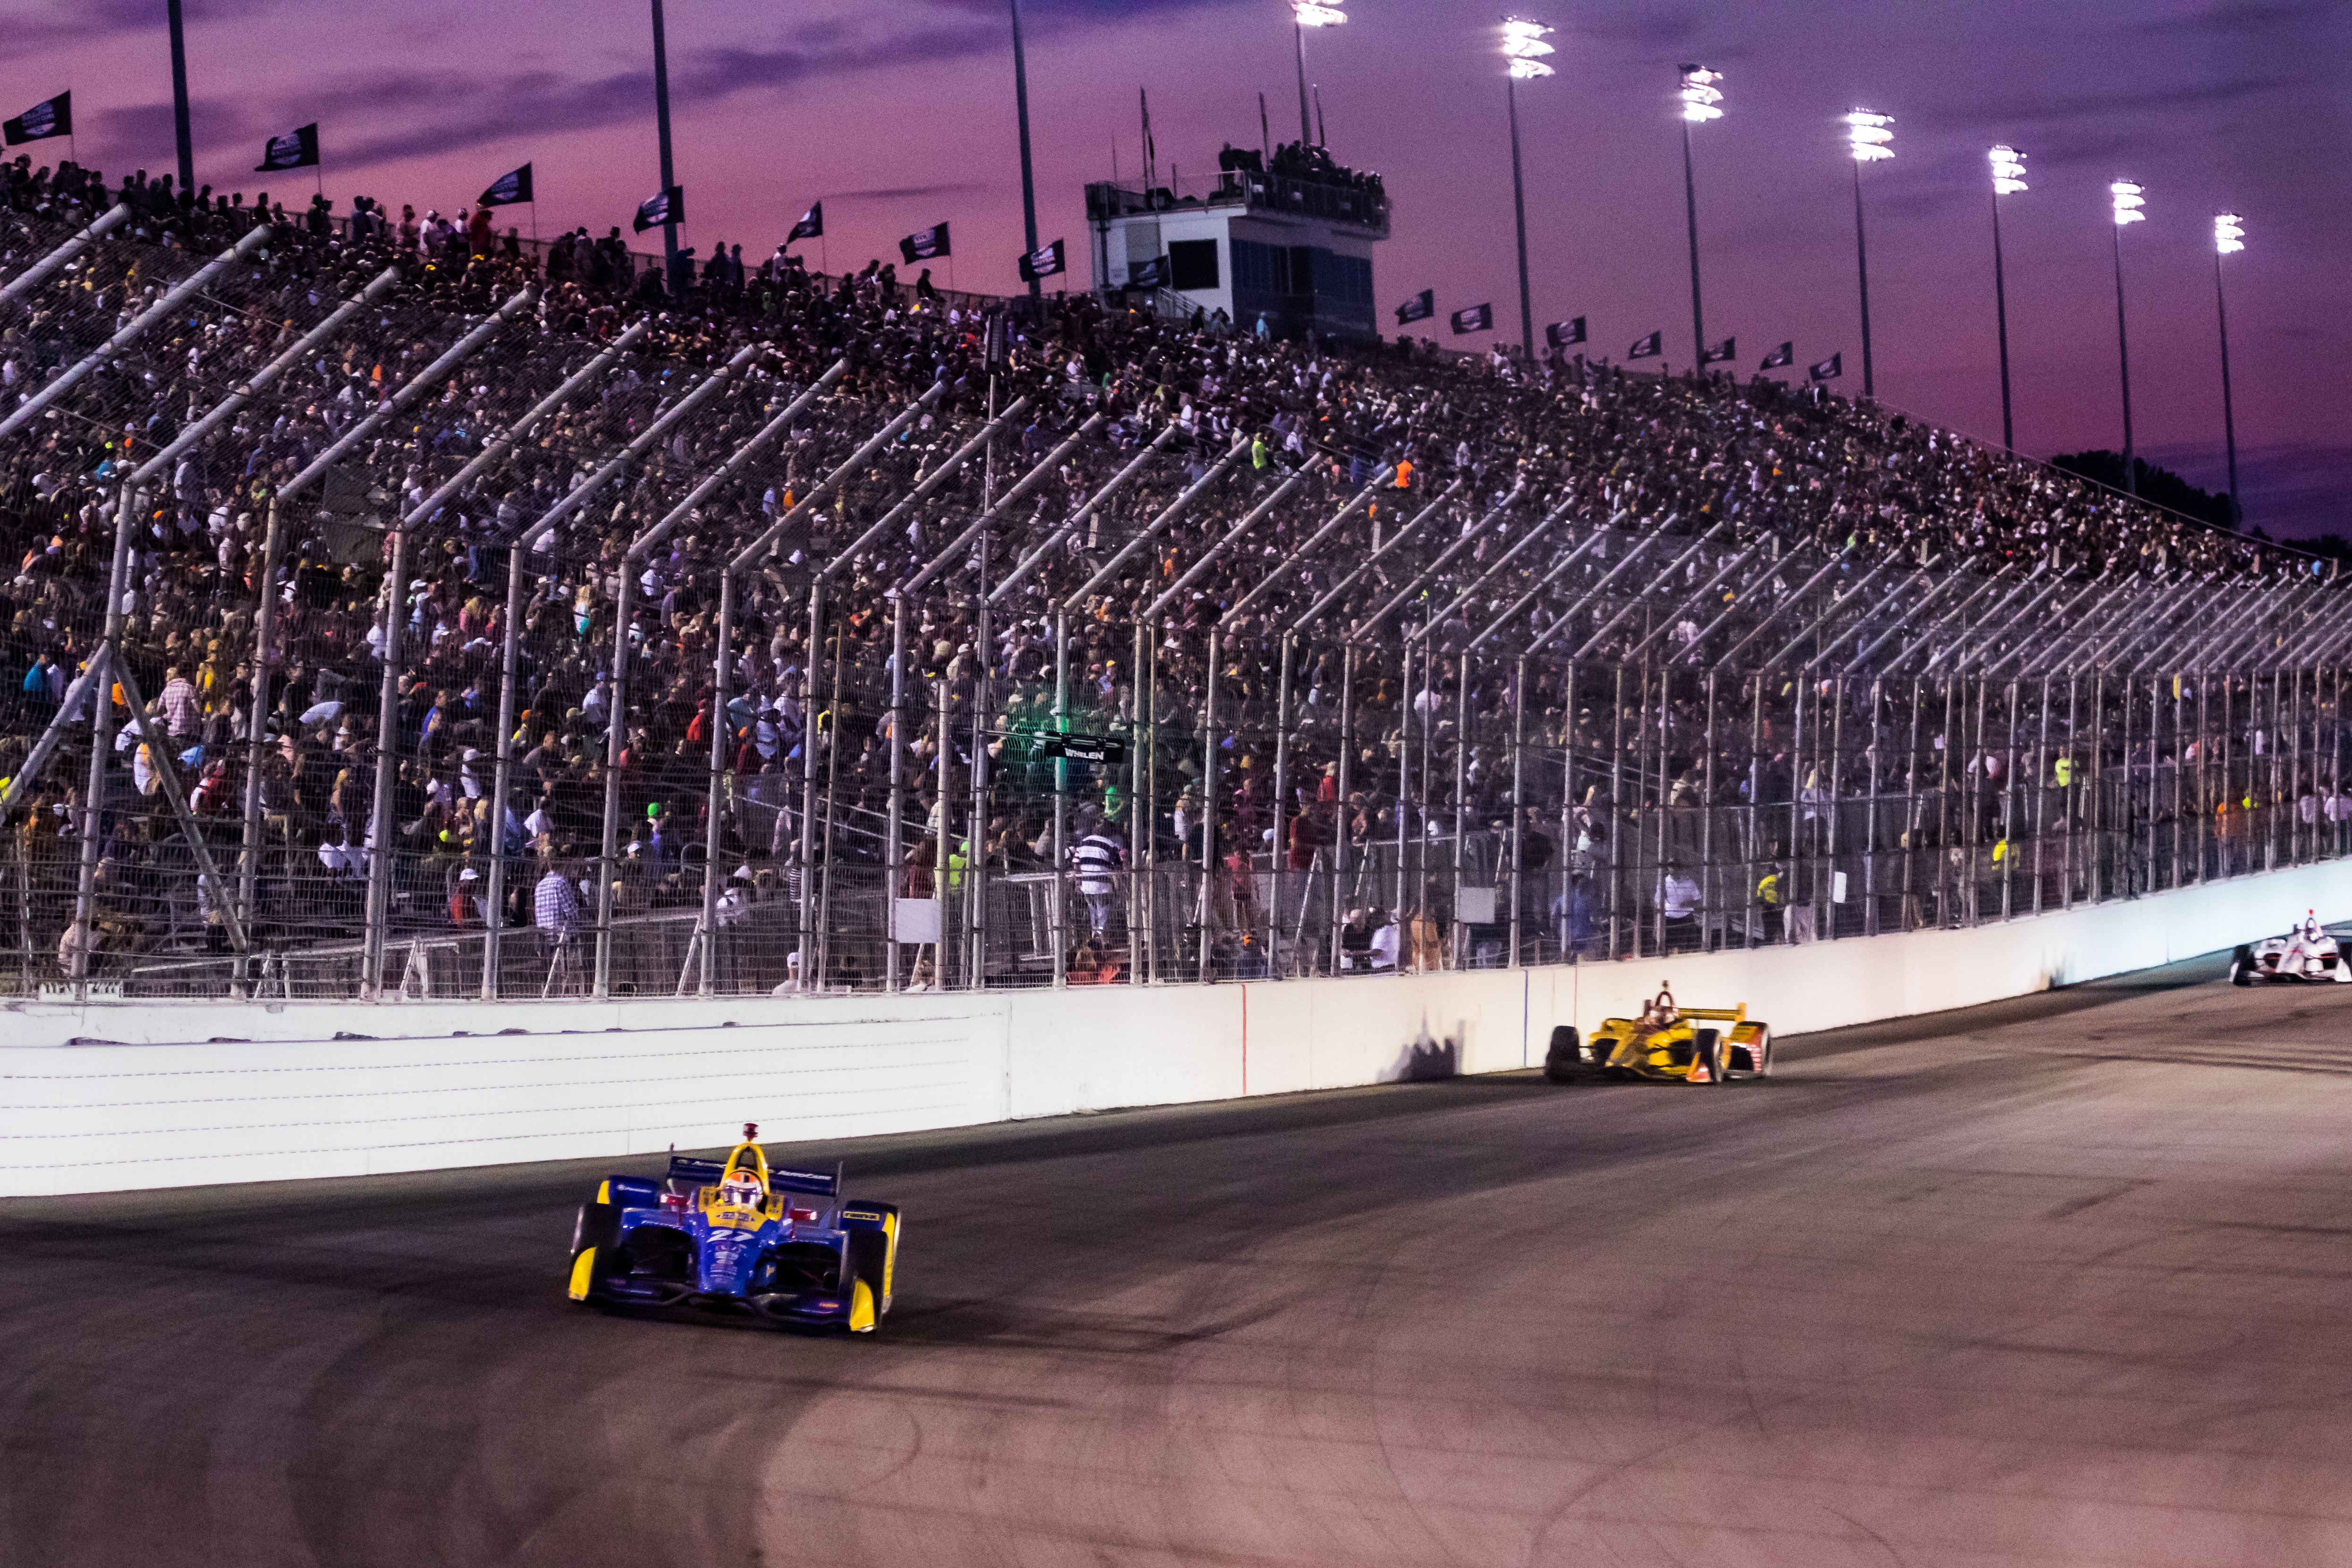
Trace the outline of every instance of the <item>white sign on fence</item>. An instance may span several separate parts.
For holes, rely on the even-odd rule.
[[[902,944],[937,944],[940,938],[940,905],[931,899],[896,898],[892,904],[892,939]]]

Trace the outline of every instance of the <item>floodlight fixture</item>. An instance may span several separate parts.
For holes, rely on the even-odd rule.
[[[1848,128],[1847,137],[1852,156],[1857,163],[1892,159],[1892,117],[1857,108],[1842,118]]]
[[[2006,145],[1995,145],[1989,152],[1994,193],[1998,195],[2021,193],[2029,188],[2025,179],[2024,154]]]
[[[2110,186],[2114,224],[2119,228],[2131,224],[2145,221],[2143,186],[2127,180],[2116,180]]]
[[[1293,7],[1295,20],[1298,26],[1318,27],[1343,25],[1348,19],[1348,14],[1339,7],[1324,4],[1312,3],[1308,0],[1295,0]]]
[[[1541,40],[1554,30],[1538,23],[1515,16],[1504,20],[1501,50],[1507,59],[1510,78],[1520,80],[1535,79],[1554,75],[1554,68],[1541,60],[1540,57],[1555,53],[1554,47]]]
[[[2215,246],[2218,255],[2230,255],[2244,250],[2243,237],[2244,231],[2241,218],[2232,213],[2216,215],[2214,222]]]
[[[1687,64],[1680,67],[1680,83],[1677,95],[1682,104],[1682,118],[1686,121],[1697,123],[1722,118],[1724,110],[1717,107],[1725,95],[1715,84],[1723,79],[1723,74],[1700,65]]]

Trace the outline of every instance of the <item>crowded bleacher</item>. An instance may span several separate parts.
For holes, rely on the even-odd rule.
[[[1382,930],[1388,965],[1474,961],[1481,930],[1508,927],[1526,958],[1788,936],[1799,857],[1836,855],[1843,801],[1901,798],[1870,841],[1925,860],[1886,890],[1889,923],[1982,916],[1998,841],[2105,749],[2155,810],[2194,747],[2124,697],[2119,747],[2100,694],[2052,740],[2050,691],[1958,697],[1903,653],[1958,607],[2194,613],[2179,591],[2318,591],[2292,551],[2179,517],[1874,404],[1754,378],[1640,375],[1602,362],[1222,332],[1115,296],[1055,298],[1042,311],[949,292],[877,263],[835,278],[734,244],[667,266],[584,230],[528,245],[484,210],[246,199],[20,159],[0,170],[0,286],[118,203],[131,217],[54,277],[0,308],[0,417],[103,343],[173,283],[264,224],[268,241],[0,444],[9,698],[0,775],[17,775],[103,630],[120,506],[134,507],[121,650],[169,746],[125,736],[100,831],[90,925],[76,918],[89,740],[70,738],[16,800],[22,969],[218,957],[224,922],[185,873],[161,769],[235,859],[257,754],[256,938],[276,951],[352,940],[375,857],[389,854],[394,930],[451,936],[513,926],[562,946],[611,891],[616,918],[699,915],[710,866],[719,923],[773,938],[733,986],[1015,983],[1372,967]],[[639,321],[649,325],[607,371],[411,530],[393,747],[377,735],[387,536],[497,435]],[[263,539],[278,488],[523,289],[525,311],[289,508],[281,572],[266,580]],[[388,267],[398,284],[132,497],[124,477]],[[508,549],[571,490],[750,348],[733,382],[556,526],[508,604]],[[961,895],[986,875],[1065,902],[1052,919],[1016,899],[950,917],[984,941],[889,941],[889,902]],[[837,361],[847,368],[761,454],[631,567],[629,547]],[[1979,674],[2033,671],[2043,624],[1962,618],[1943,633],[1990,637]],[[1042,738],[1055,728],[1139,737],[1129,765],[1055,761]],[[720,706],[718,584],[730,556],[778,524],[775,546],[739,579]],[[508,617],[521,632],[503,821],[495,797]],[[873,538],[871,528],[1016,402],[996,437]],[[937,389],[918,417],[835,488],[818,489],[885,423]],[[248,745],[263,596],[274,609],[259,748]],[[1456,918],[1465,865],[1508,907]],[[374,821],[375,768],[388,751],[396,775],[388,821]],[[1811,622],[1831,624],[1789,663],[1759,664]],[[2117,860],[2049,875],[2154,878]],[[1139,611],[1206,561],[1140,635]],[[809,588],[829,568],[826,606],[812,642]],[[824,944],[807,929],[821,899],[839,899]],[[895,589],[937,565],[899,621]],[[1514,659],[1544,632],[1523,690]],[[985,535],[949,549],[992,506]]]

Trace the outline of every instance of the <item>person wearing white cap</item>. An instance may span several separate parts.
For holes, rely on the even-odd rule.
[[[803,994],[804,989],[801,973],[801,956],[796,951],[787,955],[787,978],[775,987],[772,994],[777,996],[793,996]]]

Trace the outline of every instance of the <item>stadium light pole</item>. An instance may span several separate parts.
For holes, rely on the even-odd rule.
[[[2123,464],[2124,488],[2127,494],[2137,497],[2136,459],[2133,429],[2124,280],[2121,263],[2120,235],[2128,225],[2145,221],[2143,186],[2127,180],[2116,180],[2110,184],[2113,223],[2114,268],[2117,313],[2119,361],[2124,443]]]
[[[181,193],[192,199],[195,188],[182,0],[167,0],[167,19],[173,82],[177,167]]]
[[[2232,526],[2242,526],[2242,509],[2240,500],[2234,434],[2234,423],[2221,258],[2244,249],[2242,222],[2235,214],[2221,214],[2214,218],[2216,303],[2220,335],[2221,386],[2223,401],[2229,491]]]
[[[1531,298],[1520,138],[1516,104],[1517,82],[1552,76],[1555,70],[1539,57],[1554,52],[1554,47],[1541,40],[1553,30],[1538,23],[1511,16],[1503,23],[1502,51],[1507,62],[1507,95],[1513,171],[1523,367],[1533,367]]]
[[[2000,216],[2000,197],[2029,189],[2024,178],[2024,155],[2005,145],[1998,145],[1990,150],[1993,197],[1992,225],[2004,449],[2014,453],[2011,372],[2006,316],[2005,278]]]
[[[1849,148],[1854,167],[1854,204],[1864,372],[1864,396],[1875,396],[1861,172],[1864,163],[1892,159],[1891,117],[1858,108],[1844,116]]]
[[[1292,5],[1296,40],[1302,147],[1318,144],[1311,124],[1304,52],[1304,36],[1307,29],[1343,25],[1348,19],[1347,12],[1337,6],[1307,0],[1295,0]]]
[[[654,53],[654,64],[661,189],[665,193],[675,187],[663,0],[650,0]],[[677,230],[675,221],[664,224],[665,264],[664,282],[667,287],[674,274],[677,251]]]
[[[1036,215],[1027,85],[1020,0],[1010,0],[1025,237],[1027,253],[1034,255],[1040,246]],[[1042,300],[1042,280],[1034,277],[1029,282],[1029,295],[1034,304]]]
[[[1706,350],[1702,311],[1699,247],[1696,218],[1695,182],[1690,126],[1721,118],[1724,112],[1718,106],[1724,95],[1714,84],[1723,79],[1722,74],[1693,63],[1679,67],[1679,97],[1683,127],[1683,157],[1685,179],[1685,199],[1695,349],[1693,365],[1705,369]]]

